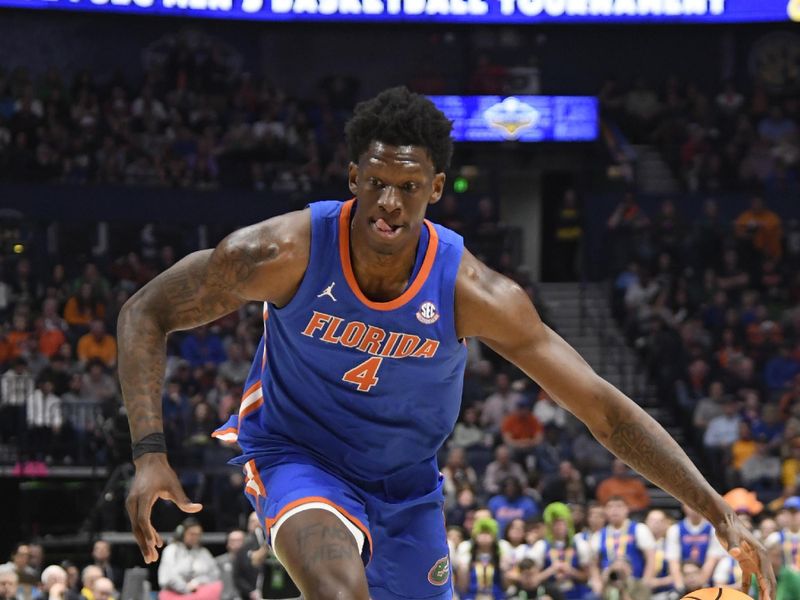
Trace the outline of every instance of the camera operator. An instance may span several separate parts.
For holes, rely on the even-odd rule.
[[[607,569],[602,573],[603,586],[602,591],[602,600],[649,600],[651,595],[649,588],[640,580],[633,577],[630,563],[625,558],[619,557],[611,563]]]

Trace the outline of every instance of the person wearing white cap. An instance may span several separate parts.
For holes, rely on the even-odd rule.
[[[796,570],[800,570],[800,496],[791,496],[785,500],[783,508],[788,510],[790,514],[790,519],[789,526],[771,534],[766,539],[765,544],[768,549],[778,545],[782,546],[784,565]]]

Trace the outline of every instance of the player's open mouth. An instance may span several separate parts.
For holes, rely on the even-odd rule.
[[[403,227],[402,225],[391,225],[381,218],[376,219],[378,220],[370,220],[370,225],[376,233],[382,237],[390,239],[397,236]]]

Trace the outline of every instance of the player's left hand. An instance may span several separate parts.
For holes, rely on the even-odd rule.
[[[742,592],[747,593],[750,587],[753,575],[755,575],[759,586],[759,599],[764,600],[776,600],[776,579],[765,548],[753,535],[735,513],[731,512],[725,515],[720,523],[715,524],[716,533],[718,538],[734,559],[738,561],[742,571]]]

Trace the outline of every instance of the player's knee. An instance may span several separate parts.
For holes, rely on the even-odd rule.
[[[348,569],[335,568],[329,569],[313,578],[312,588],[308,592],[304,592],[304,598],[308,600],[369,600],[369,595],[363,579],[363,572],[359,572],[355,569]]]

